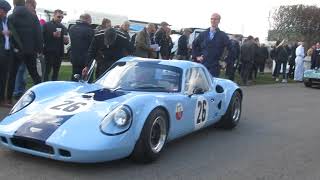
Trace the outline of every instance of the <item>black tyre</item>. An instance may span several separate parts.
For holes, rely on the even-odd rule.
[[[304,80],[304,85],[307,87],[312,87],[312,80],[310,79],[306,80]]]
[[[224,129],[232,129],[237,126],[237,125],[239,122],[241,117],[242,105],[242,97],[241,95],[237,90],[233,95],[231,99],[230,103],[226,112],[224,116],[223,115],[220,121],[216,123],[216,127]]]
[[[134,161],[141,163],[148,163],[152,162],[158,158],[161,152],[164,148],[166,144],[167,137],[168,131],[168,118],[166,113],[161,109],[156,109],[151,112],[146,121],[143,128],[139,139],[136,144],[133,152],[131,156]]]

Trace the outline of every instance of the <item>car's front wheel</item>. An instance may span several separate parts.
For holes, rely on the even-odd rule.
[[[144,163],[148,163],[153,161],[157,159],[164,148],[166,144],[167,137],[168,131],[168,118],[166,112],[161,109],[156,109],[151,112],[146,121],[143,128],[139,139],[136,144],[133,152],[131,157],[134,161]]]
[[[237,90],[233,95],[230,102],[227,110],[225,114],[217,124],[216,122],[216,127],[226,129],[232,129],[237,126],[237,125],[239,122],[241,117],[242,105],[242,97],[241,95]]]

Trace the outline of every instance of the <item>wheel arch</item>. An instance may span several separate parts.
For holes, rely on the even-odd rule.
[[[167,118],[166,121],[167,119],[167,125],[168,125],[167,129],[168,131],[166,132],[169,132],[171,126],[170,125],[171,120],[170,117],[169,111],[166,109],[168,108],[166,108],[162,105],[155,107],[150,113],[154,110],[159,109],[163,110],[166,114]]]
[[[162,105],[158,105],[151,108],[150,108],[137,117],[142,120],[136,120],[138,121],[140,121],[136,124],[135,128],[136,132],[135,138],[137,142],[139,138],[140,138],[142,130],[148,118],[152,112],[158,109],[159,109],[163,110],[166,114],[167,117],[168,133],[170,129],[170,116],[169,112],[166,107]],[[143,114],[145,115],[142,115]]]
[[[239,93],[241,97],[242,100],[243,98],[243,91],[239,88],[235,90],[235,92],[239,92]]]
[[[215,81],[215,85],[219,85],[222,86],[223,90],[223,103],[221,111],[221,115],[225,114],[231,101],[232,97],[235,92],[239,92],[242,100],[243,98],[243,92],[241,88],[235,83],[229,80],[222,79],[216,78]]]
[[[170,127],[170,115],[169,111],[166,107],[164,102],[160,99],[153,96],[145,95],[143,96],[137,96],[131,99],[125,103],[131,107],[134,114],[133,113],[134,119],[134,124],[131,128],[133,129],[134,133],[134,138],[136,142],[137,142],[141,135],[142,130],[146,122],[146,121],[150,115],[154,110],[159,109],[163,110],[166,114],[167,115],[168,131]]]

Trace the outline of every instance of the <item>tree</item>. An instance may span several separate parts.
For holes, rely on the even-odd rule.
[[[310,45],[316,42],[320,41],[320,10],[317,6],[295,5],[290,6],[280,6],[274,13],[272,17],[273,21],[273,29],[269,31],[269,35],[268,40],[288,39],[286,40],[291,41],[297,42],[298,41],[303,41]]]

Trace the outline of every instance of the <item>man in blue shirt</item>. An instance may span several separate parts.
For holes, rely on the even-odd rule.
[[[4,92],[8,92],[8,85],[11,81],[8,81],[8,75],[12,70],[13,63],[12,62],[14,53],[19,51],[22,49],[22,45],[19,37],[18,36],[16,31],[12,24],[10,19],[7,18],[7,14],[10,9],[11,9],[11,5],[5,0],[0,0],[0,106],[10,107],[12,105],[10,102],[10,97],[6,96]]]
[[[213,77],[219,77],[220,73],[220,66],[219,61],[221,58],[226,47],[228,51],[228,55],[225,62],[231,61],[233,57],[232,45],[226,33],[220,30],[218,27],[221,17],[218,13],[213,13],[211,17],[211,27],[205,31],[199,34],[199,35],[194,41],[192,47],[192,57],[194,61],[201,63],[206,66],[209,71]]]
[[[0,106],[4,105],[5,98],[6,84],[8,71],[9,67],[10,59],[10,31],[8,27],[8,24],[7,13],[11,8],[10,4],[6,1],[2,0],[0,2]]]

